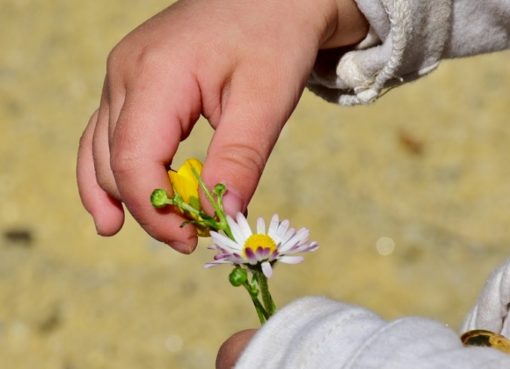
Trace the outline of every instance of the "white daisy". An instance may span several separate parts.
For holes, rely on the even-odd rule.
[[[220,264],[231,264],[240,265],[245,264],[254,265],[261,264],[261,269],[268,279],[272,273],[272,264],[277,261],[290,264],[295,264],[303,261],[303,256],[296,256],[295,253],[316,251],[319,243],[308,241],[309,230],[305,228],[297,230],[291,228],[288,219],[280,222],[277,214],[273,215],[267,231],[264,219],[258,218],[257,222],[256,233],[253,233],[243,213],[238,213],[235,221],[227,215],[227,220],[233,236],[233,240],[220,233],[212,231],[210,233],[213,243],[209,248],[217,251],[213,261],[204,266],[211,267]]]

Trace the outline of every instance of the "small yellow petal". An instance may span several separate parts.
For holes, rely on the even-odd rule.
[[[193,173],[192,168],[193,167],[198,174],[199,175],[201,175],[202,169],[202,164],[198,159],[192,158],[187,160],[186,160],[184,164],[179,168],[178,173],[183,176],[193,180],[194,181],[198,184],[198,180],[197,179]]]
[[[178,170],[177,172],[170,170],[168,172],[171,183],[174,191],[180,194],[184,201],[188,203],[191,197],[199,197],[198,193],[199,185],[198,180],[195,176],[192,169],[193,167],[199,176],[202,170],[202,164],[199,160],[195,159],[188,159]]]

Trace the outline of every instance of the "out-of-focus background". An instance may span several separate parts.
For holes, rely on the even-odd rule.
[[[162,0],[141,1],[2,0],[0,12],[0,365],[2,369],[47,368],[67,369],[130,368],[212,368],[218,346],[231,332],[257,325],[256,316],[244,291],[234,289],[227,283],[228,267],[204,270],[201,265],[211,257],[205,242],[193,256],[183,256],[148,238],[130,218],[119,235],[109,239],[97,237],[92,221],[82,208],[76,190],[74,172],[77,143],[85,123],[98,102],[107,53],[123,35],[167,4]],[[306,226],[323,247],[301,265],[277,267],[272,282],[274,296],[280,306],[303,295],[318,294],[369,307],[389,319],[404,315],[421,315],[440,320],[456,328],[475,299],[489,272],[510,254],[510,199],[509,128],[510,56],[509,52],[443,63],[437,72],[419,82],[393,90],[375,104],[367,107],[343,108],[325,103],[307,91],[281,137],[250,208],[250,214],[268,217],[275,211],[297,226]],[[176,163],[191,155],[203,158],[212,130],[202,121],[177,157]]]

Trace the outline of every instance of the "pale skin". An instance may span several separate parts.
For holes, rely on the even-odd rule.
[[[187,138],[200,115],[204,116],[216,131],[209,146],[202,174],[206,184],[225,183],[229,191],[225,198],[225,208],[231,214],[245,210],[256,188],[270,154],[284,125],[298,102],[320,49],[339,47],[357,43],[366,35],[368,28],[366,21],[352,0],[181,0],[145,22],[121,40],[108,57],[106,77],[98,110],[91,117],[80,141],[77,168],[78,185],[83,205],[92,216],[99,235],[112,236],[121,229],[124,221],[124,206],[150,235],[184,253],[191,253],[197,245],[197,234],[191,226],[180,227],[184,218],[172,211],[160,212],[151,206],[148,198],[154,188],[164,188],[171,192],[166,169],[178,148],[180,142]],[[201,202],[208,209],[207,201]]]
[[[219,349],[218,354],[216,360],[216,369],[229,369],[233,367],[237,361],[246,346],[258,330],[252,329],[248,329],[236,333],[226,340]]]

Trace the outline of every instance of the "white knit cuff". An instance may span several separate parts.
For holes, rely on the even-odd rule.
[[[495,369],[510,368],[510,356],[491,348],[463,347],[458,335],[441,323],[418,317],[407,317],[387,322],[368,310],[360,307],[346,304],[319,297],[308,297],[294,302],[285,307],[265,323],[251,341],[236,364],[235,369],[323,369],[328,368],[373,369],[387,368],[396,369],[435,369],[439,368],[458,369]]]
[[[285,307],[269,320],[258,332],[247,347],[236,366],[235,369],[294,369],[299,368],[308,369],[315,368],[320,369],[330,367],[332,359],[340,365],[354,355],[360,344],[366,340],[375,331],[385,324],[383,320],[369,310],[320,297],[307,297],[296,301]]]
[[[505,263],[494,272],[487,281],[485,286],[475,306],[466,318],[461,332],[477,329],[482,329],[492,331],[510,338],[510,258]]]
[[[377,99],[386,88],[418,78],[428,73],[437,67],[448,42],[451,25],[452,0],[356,0],[358,7],[370,23],[370,31],[366,38],[354,48],[347,49],[325,50],[320,52],[308,86],[313,91],[327,100],[344,105],[366,104]]]
[[[491,348],[463,347],[458,335],[446,326],[438,322],[418,317],[407,317],[387,322],[368,310],[360,307],[346,304],[319,297],[309,297],[296,301],[285,307],[269,320],[257,333],[247,347],[236,365],[234,369],[324,369],[329,368],[374,369],[384,368],[401,369],[435,369],[439,368],[460,369],[495,369],[510,368],[510,356]]]

